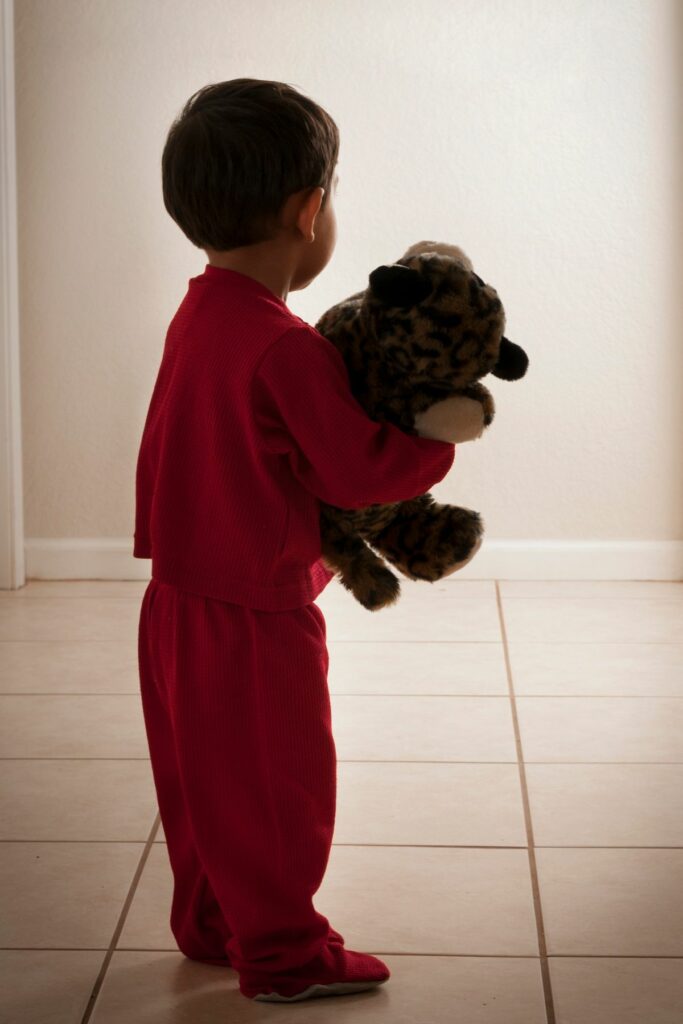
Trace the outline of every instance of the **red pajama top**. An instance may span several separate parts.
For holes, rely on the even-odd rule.
[[[332,343],[297,315],[266,286],[245,274],[207,264],[203,273],[189,279],[187,291],[168,328],[163,353],[146,418],[137,459],[134,558],[151,558],[152,577],[199,594],[268,611],[291,609],[313,601],[334,575],[321,563],[320,501],[346,509],[401,500],[422,494],[446,475],[454,460],[455,444],[406,434],[393,424],[372,421],[352,394],[344,359]]]

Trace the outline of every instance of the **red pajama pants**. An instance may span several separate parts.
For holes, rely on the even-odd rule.
[[[174,884],[169,926],[181,951],[188,957],[233,967],[243,977],[258,983],[309,962],[327,942],[344,941],[312,904],[327,866],[334,828],[336,801],[336,755],[327,682],[328,659],[325,618],[314,602],[288,611],[268,612],[201,596],[152,579],[144,594],[140,611],[138,645],[140,688],[152,770]]]

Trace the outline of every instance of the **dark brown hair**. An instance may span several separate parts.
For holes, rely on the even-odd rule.
[[[304,188],[324,187],[322,208],[326,206],[339,153],[339,132],[336,123],[324,109],[286,83],[249,78],[240,78],[205,86],[191,96],[169,130],[161,159],[163,200],[168,213],[195,246],[223,251],[273,238],[279,212],[289,195]]]

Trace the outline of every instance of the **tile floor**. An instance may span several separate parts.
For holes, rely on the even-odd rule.
[[[182,1024],[313,1021],[317,1024],[676,1024],[683,1022],[683,583],[450,580],[431,586],[403,581],[400,603],[372,616],[334,580],[318,600],[327,620],[333,716],[338,756],[338,816],[329,867],[315,904],[344,935],[348,946],[381,955],[393,972],[387,986],[373,992],[290,1005],[253,1004],[239,994],[235,972],[187,960],[178,953],[168,925],[171,877],[157,811],[137,684],[136,630],[143,583],[31,582],[19,592],[0,593],[1,878],[0,969],[4,1020],[13,1024]]]

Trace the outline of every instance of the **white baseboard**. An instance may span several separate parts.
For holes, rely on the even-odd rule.
[[[452,579],[577,580],[644,580],[683,581],[683,541],[575,540],[485,540],[471,563],[453,575]],[[132,558],[132,538],[28,538],[25,542],[26,578],[45,580],[90,579],[113,580],[144,580],[150,577],[152,561]]]

